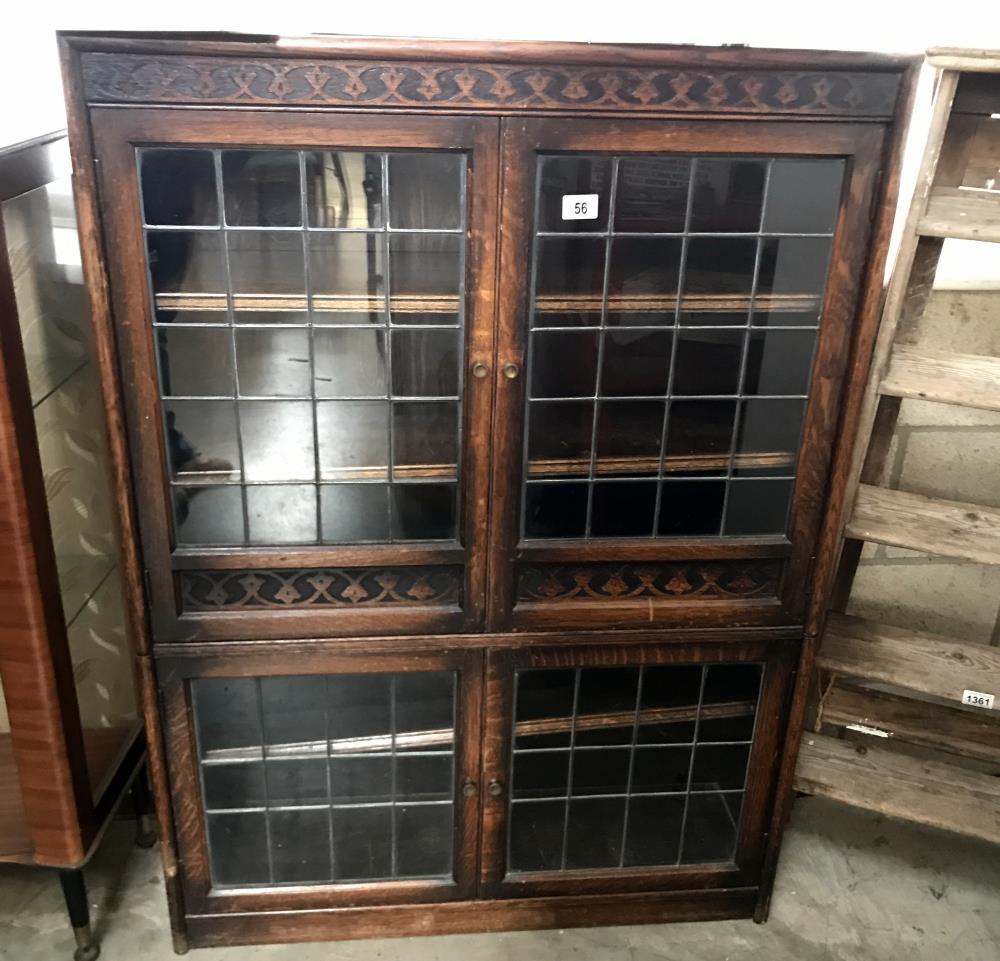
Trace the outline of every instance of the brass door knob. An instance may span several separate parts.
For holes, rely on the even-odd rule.
[[[512,362],[508,362],[503,367],[503,373],[506,378],[512,380],[518,376],[520,369],[518,365]]]
[[[488,793],[493,797],[498,797],[502,795],[503,791],[503,784],[498,780],[494,779],[489,782],[488,789]]]
[[[477,361],[472,366],[472,373],[475,378],[482,379],[486,377],[489,372],[489,368],[487,364],[481,361]]]
[[[462,795],[467,798],[470,798],[475,796],[477,792],[477,783],[469,778],[462,783]]]

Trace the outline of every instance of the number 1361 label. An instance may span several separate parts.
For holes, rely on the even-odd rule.
[[[598,218],[599,194],[583,194],[579,195],[562,195],[562,220],[594,220]]]
[[[987,693],[968,690],[964,690],[962,698],[962,703],[984,708],[994,708],[994,695]]]

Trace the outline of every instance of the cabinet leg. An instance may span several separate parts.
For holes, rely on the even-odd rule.
[[[152,802],[146,765],[144,764],[136,775],[131,788],[131,796],[137,819],[136,843],[139,847],[147,849],[152,847],[156,843],[157,837],[152,811]]]
[[[95,961],[100,953],[100,946],[94,939],[90,924],[89,908],[86,887],[82,871],[65,869],[58,872],[66,905],[77,946],[73,956],[75,961]]]

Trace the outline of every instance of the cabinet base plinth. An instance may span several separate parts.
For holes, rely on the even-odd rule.
[[[616,895],[597,895],[400,905],[316,910],[259,912],[219,915],[188,915],[187,924],[190,947],[199,947],[475,933],[570,927],[588,927],[752,918],[759,893],[756,887],[734,889]]]

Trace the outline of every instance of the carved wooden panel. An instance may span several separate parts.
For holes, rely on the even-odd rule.
[[[434,107],[541,111],[580,108],[589,110],[882,117],[891,117],[899,84],[899,74],[805,70],[641,69],[624,67],[506,66],[485,64],[341,61],[263,58],[247,59],[225,58],[211,59],[94,52],[81,55],[86,99],[93,103],[162,103],[398,107]]]
[[[424,567],[273,570],[195,570],[178,572],[177,578],[182,610],[186,612],[244,609],[291,609],[307,607],[434,606],[454,606],[461,602],[462,570],[458,567]]]
[[[567,601],[617,601],[642,598],[698,600],[758,598],[776,597],[783,563],[779,560],[738,560],[738,561],[651,563],[552,565],[525,566],[518,571],[518,601],[562,602]]]

